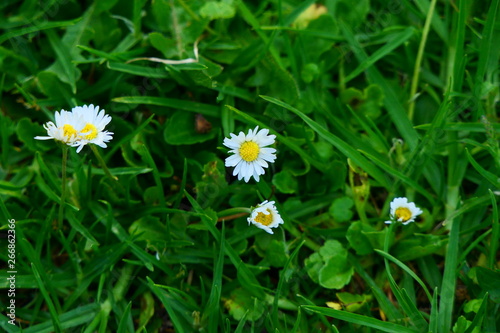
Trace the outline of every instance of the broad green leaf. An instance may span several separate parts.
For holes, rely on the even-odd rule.
[[[164,134],[165,141],[169,144],[174,145],[188,145],[203,142],[214,138],[216,133],[214,129],[207,133],[199,133],[196,131],[195,116],[190,113],[182,111],[177,111],[169,118],[165,127]]]
[[[374,232],[375,228],[369,225],[366,225],[361,222],[353,222],[349,227],[346,236],[347,239],[352,248],[356,251],[357,254],[362,256],[369,254],[373,252],[373,247],[368,237],[366,236],[365,231],[369,231]]]
[[[228,310],[231,316],[236,320],[241,320],[245,315],[247,319],[252,321],[256,321],[263,315],[265,310],[265,306],[263,302],[257,299],[250,293],[244,289],[239,288],[233,290],[230,295],[230,297],[224,300],[224,305]]]
[[[200,15],[205,18],[212,20],[217,19],[228,19],[234,17],[236,13],[235,9],[231,2],[219,1],[206,1],[200,9]]]
[[[335,199],[329,209],[329,212],[336,221],[341,222],[347,222],[353,217],[353,213],[351,209],[354,205],[354,201],[349,197],[341,197],[336,199]]]
[[[297,179],[293,176],[291,172],[287,170],[284,170],[277,173],[273,176],[272,182],[276,187],[279,192],[284,193],[292,194],[297,192],[298,188],[298,183]]]

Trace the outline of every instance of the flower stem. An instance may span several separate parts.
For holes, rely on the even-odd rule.
[[[107,167],[107,166],[102,156],[97,148],[92,144],[90,146],[94,154],[98,160],[101,167],[106,175],[106,176],[115,181],[119,180],[118,179],[117,177],[113,176]]]
[[[100,152],[95,145],[91,144],[90,146],[100,165],[104,172],[106,176],[112,180],[112,185],[114,185],[115,189],[118,188],[121,192],[125,192],[126,191],[122,184],[119,182],[117,177],[113,176],[107,166],[105,161]]]
[[[62,146],[62,167],[61,171],[62,175],[62,185],[60,201],[59,213],[58,220],[58,228],[61,229],[63,224],[64,213],[64,209],[66,198],[66,189],[67,177],[66,173],[67,163],[68,148],[66,145]]]

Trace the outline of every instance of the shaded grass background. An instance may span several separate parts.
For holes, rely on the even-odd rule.
[[[95,1],[48,1],[43,4],[33,1],[4,1],[0,25],[1,106],[0,203],[3,233],[9,219],[16,219],[17,244],[16,311],[18,327],[11,326],[2,312],[0,327],[9,332],[77,331],[82,332],[220,332],[265,331],[296,332],[327,331],[446,332],[497,331],[499,326],[498,205],[500,162],[498,140],[498,70],[499,50],[498,1],[481,2],[403,1],[326,1],[310,8],[314,1]],[[61,149],[55,143],[32,140],[35,135],[44,135],[42,124],[53,118],[54,111],[92,102],[114,117],[108,128],[116,134],[108,149],[100,150],[118,185],[104,174],[91,150],[69,151],[67,197],[63,229],[56,226],[61,192]],[[257,125],[268,128],[277,136],[278,159],[259,184],[238,182],[224,166],[225,150],[220,146],[224,136]],[[266,199],[274,199],[286,223],[271,236],[247,225],[243,210]],[[397,196],[407,196],[425,211],[419,221],[406,227],[384,228],[390,201]],[[2,311],[7,304],[7,273],[3,269],[0,278]],[[325,307],[325,302],[336,302],[341,310]],[[430,300],[421,283],[432,293]]]

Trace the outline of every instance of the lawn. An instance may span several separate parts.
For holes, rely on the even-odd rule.
[[[93,0],[4,0],[0,5],[0,330],[10,333],[77,332],[274,332],[392,332],[475,333],[500,331],[500,227],[498,207],[500,192],[499,104],[500,1],[383,0],[306,0]]]

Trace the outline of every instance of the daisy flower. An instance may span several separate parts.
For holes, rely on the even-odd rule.
[[[55,111],[55,123],[50,121],[43,125],[43,126],[47,131],[48,136],[36,136],[35,139],[40,140],[45,140],[54,139],[62,142],[68,145],[72,146],[78,139],[78,128],[82,127],[80,119],[76,117],[74,113],[68,111],[62,110],[59,112]]]
[[[408,202],[408,199],[404,197],[396,198],[390,203],[390,216],[391,220],[385,222],[386,224],[390,224],[396,221],[400,222],[404,225],[411,223],[409,222],[414,222],[415,218],[422,213],[422,210],[417,207],[413,202]]]
[[[79,118],[81,127],[78,130],[78,138],[71,146],[77,146],[77,153],[79,153],[84,146],[90,143],[95,144],[103,148],[107,148],[106,142],[109,142],[112,138],[113,132],[104,131],[105,126],[112,120],[111,116],[105,114],[104,110],[99,111],[99,106],[92,105],[77,106],[72,109],[74,116]]]
[[[266,146],[274,144],[276,135],[268,135],[269,129],[262,129],[258,132],[258,125],[253,131],[251,128],[246,136],[243,131],[237,135],[230,133],[231,138],[224,138],[223,144],[232,150],[228,152],[234,154],[225,159],[225,167],[234,167],[233,176],[238,175],[238,180],[244,179],[247,183],[253,175],[255,181],[259,181],[259,176],[265,173],[264,168],[268,167],[268,162],[273,163],[276,158],[275,153],[277,149],[271,148],[266,148]]]
[[[276,208],[273,201],[269,202],[266,200],[253,209],[251,213],[250,217],[247,218],[249,225],[253,224],[259,228],[262,229],[271,234],[273,234],[272,228],[277,228],[279,225],[284,223],[284,222]]]

